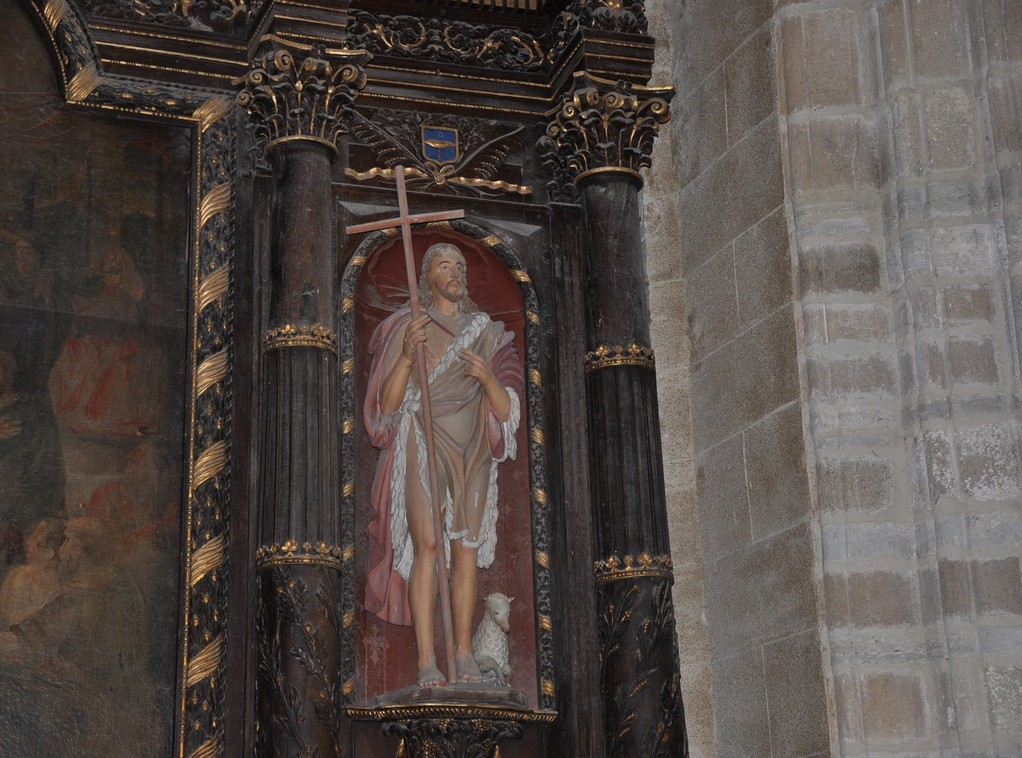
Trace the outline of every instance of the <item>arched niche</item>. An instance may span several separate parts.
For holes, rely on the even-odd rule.
[[[538,304],[532,282],[513,250],[494,234],[467,221],[432,225],[412,233],[416,272],[427,248],[438,242],[454,242],[465,254],[470,295],[480,308],[513,332],[526,377],[516,460],[502,463],[499,470],[498,539],[494,566],[481,572],[477,619],[481,617],[483,598],[494,590],[513,596],[511,647],[512,685],[526,693],[528,705],[534,709],[550,707],[545,693],[552,679],[552,642],[548,627],[537,620],[550,618],[548,567],[536,563],[536,555],[545,556],[549,538],[545,503],[536,503],[536,493],[543,493],[543,419],[539,362]],[[349,260],[341,283],[342,439],[343,518],[347,544],[354,544],[354,560],[347,562],[345,613],[353,612],[355,620],[344,646],[345,677],[354,677],[353,703],[370,704],[375,696],[410,684],[416,678],[413,629],[387,623],[363,610],[368,558],[367,527],[373,514],[369,500],[378,454],[370,443],[362,421],[362,409],[369,368],[367,344],[377,324],[408,302],[401,238],[393,233],[375,232],[360,243]]]

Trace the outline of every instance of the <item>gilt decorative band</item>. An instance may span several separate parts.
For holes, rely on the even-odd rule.
[[[609,367],[626,365],[633,366],[638,366],[651,369],[655,369],[655,357],[653,349],[641,346],[636,343],[630,343],[626,345],[617,345],[611,346],[601,345],[595,350],[587,353],[584,360],[584,367],[586,373]]]
[[[574,180],[574,184],[576,188],[586,179],[598,175],[614,174],[626,176],[637,182],[639,189],[643,186],[644,180],[640,172],[627,167],[615,166],[605,166],[586,170],[578,174]]]
[[[256,568],[261,569],[284,565],[303,565],[322,566],[341,571],[342,565],[345,555],[341,548],[321,542],[314,544],[307,542],[300,545],[295,540],[288,540],[281,545],[260,546],[256,553]]]
[[[644,552],[637,556],[627,555],[622,559],[615,555],[605,560],[598,561],[593,565],[597,583],[603,583],[644,577],[673,578],[673,563],[671,557],[666,555],[654,555]]]
[[[265,331],[263,339],[263,349],[265,353],[271,350],[295,347],[309,347],[328,350],[337,354],[337,338],[334,332],[321,325],[306,325],[298,326],[287,324],[281,327],[276,327]]]
[[[417,719],[451,719],[487,721],[492,720],[506,720],[524,723],[552,723],[557,717],[557,712],[549,710],[533,711],[523,707],[519,708],[508,706],[481,703],[472,705],[466,704],[423,703],[422,704],[369,706],[347,706],[346,711],[349,718],[359,721],[397,721]],[[543,680],[543,687],[553,691],[554,685],[548,680]]]

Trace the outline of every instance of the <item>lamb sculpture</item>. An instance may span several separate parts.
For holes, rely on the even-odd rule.
[[[483,617],[472,639],[474,657],[482,673],[485,681],[494,681],[500,685],[505,685],[512,672],[509,662],[509,646],[508,637],[510,630],[509,620],[511,603],[515,599],[495,591],[486,597]]]

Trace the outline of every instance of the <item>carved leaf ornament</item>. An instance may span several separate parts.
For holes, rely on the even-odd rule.
[[[593,82],[577,87],[554,114],[545,134],[553,144],[545,143],[547,150],[554,146],[571,174],[577,177],[595,169],[614,167],[636,171],[651,166],[651,152],[660,125],[671,119],[667,98],[657,96],[642,98],[643,91],[620,81],[609,89],[601,89]]]
[[[344,114],[366,82],[364,67],[370,56],[362,51],[340,61],[327,59],[323,46],[314,46],[300,62],[291,50],[284,48],[271,49],[253,62],[251,71],[236,81],[242,88],[236,100],[254,120],[257,137],[267,149],[278,141],[289,138],[303,138],[321,141],[335,149],[337,138],[345,132]]]

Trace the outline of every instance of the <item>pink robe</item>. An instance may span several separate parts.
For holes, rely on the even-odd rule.
[[[440,492],[445,520],[445,550],[449,553],[449,539],[461,539],[468,547],[478,547],[477,565],[485,569],[492,564],[496,547],[497,491],[497,463],[516,456],[516,435],[520,417],[520,395],[524,389],[522,368],[513,343],[513,334],[481,312],[457,317],[453,323],[432,311],[428,347],[438,348],[431,358],[439,361],[430,373],[430,393]],[[364,408],[364,421],[373,445],[381,450],[371,496],[376,517],[369,525],[370,549],[365,608],[389,623],[411,625],[406,582],[414,554],[405,511],[405,491],[409,482],[429,493],[417,368],[413,369],[401,408],[391,415],[380,411],[379,396],[384,381],[399,354],[404,328],[412,318],[407,307],[389,317],[376,328],[368,347],[373,359]],[[477,380],[463,375],[465,366],[457,351],[464,346],[482,356],[511,398],[511,414],[506,421],[498,420]],[[407,471],[409,460],[418,462],[417,470]],[[464,508],[451,508],[454,502],[466,504]]]

